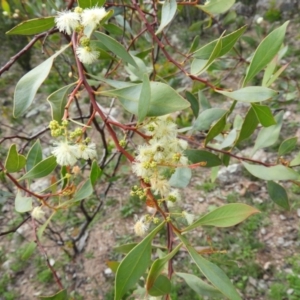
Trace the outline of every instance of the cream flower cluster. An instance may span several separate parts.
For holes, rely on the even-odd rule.
[[[56,26],[60,32],[64,32],[70,35],[77,30],[82,30],[89,38],[92,32],[93,32],[108,13],[106,11],[104,7],[96,7],[84,9],[78,7],[73,11],[67,11],[59,12],[55,19]],[[91,48],[86,42],[87,39],[85,39],[85,45],[79,46],[76,49],[76,53],[79,59],[82,63],[89,64],[96,62],[99,56],[99,52]]]
[[[96,149],[96,145],[93,143],[87,145],[85,144],[73,144],[75,145],[70,144],[66,141],[62,141],[62,142],[57,143],[52,152],[52,153],[56,158],[57,163],[62,166],[66,166],[67,165],[72,166],[76,163],[78,159],[85,159],[83,160],[93,159],[97,157]]]
[[[150,122],[145,125],[146,134],[152,136],[148,143],[139,146],[137,155],[133,164],[133,172],[140,177],[146,182],[150,184],[155,194],[159,195],[164,198],[167,198],[170,191],[169,178],[171,173],[175,171],[176,167],[188,164],[188,159],[184,156],[183,152],[187,147],[187,142],[177,138],[177,127],[172,118],[168,115],[163,117],[152,118]],[[175,200],[173,194],[173,200]]]

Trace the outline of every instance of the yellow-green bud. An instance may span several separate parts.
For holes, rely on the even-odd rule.
[[[122,139],[122,140],[119,141],[119,144],[121,147],[125,147],[126,145],[126,141]]]
[[[65,127],[68,125],[68,120],[63,120],[62,122],[62,126]]]
[[[83,9],[81,7],[77,6],[74,10],[75,13],[82,13]]]
[[[80,42],[81,46],[85,47],[89,47],[90,45],[90,39],[86,37],[82,37],[80,40]]]

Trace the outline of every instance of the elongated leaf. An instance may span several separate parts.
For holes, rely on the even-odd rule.
[[[227,117],[227,113],[225,113],[211,128],[208,133],[205,140],[205,145],[212,140],[219,134],[222,132],[226,124]]]
[[[51,296],[39,296],[39,299],[42,300],[64,300],[68,299],[68,295],[66,290],[62,290],[57,293]]]
[[[81,8],[91,8],[96,6],[100,7],[104,5],[106,1],[104,0],[78,0],[78,3]]]
[[[56,211],[54,211],[46,221],[38,230],[37,235],[40,240],[46,228],[49,224],[52,218],[53,218],[56,213]]]
[[[175,172],[171,177],[169,181],[169,184],[173,187],[182,188],[186,187],[189,183],[191,179],[192,175],[191,169],[182,167],[178,167]]]
[[[70,45],[67,45],[33,69],[23,76],[19,81],[16,86],[14,97],[13,116],[16,118],[22,115],[27,109],[31,104],[35,96],[38,89],[45,79],[47,78],[52,66],[54,59],[64,51]]]
[[[165,27],[172,21],[176,13],[177,8],[177,4],[176,0],[167,0],[163,2],[161,18],[160,26],[159,27],[155,33],[156,35],[162,32]]]
[[[29,171],[37,164],[41,161],[43,157],[41,145],[39,140],[36,140],[36,141],[30,149],[27,155],[26,162],[26,169],[27,173]]]
[[[284,65],[279,69],[275,72],[266,84],[267,87],[272,85],[277,79],[284,71],[289,65],[289,63],[288,63]]]
[[[93,187],[90,179],[89,179],[85,181],[85,182],[75,194],[72,200],[71,201],[72,203],[76,201],[82,200],[90,196],[93,192]]]
[[[245,162],[243,162],[243,164],[248,171],[254,176],[261,179],[268,180],[300,180],[300,176],[297,172],[292,169],[282,165],[278,165],[270,167],[266,167],[261,165],[257,165],[249,164]]]
[[[147,116],[160,116],[184,109],[189,107],[189,103],[183,98],[172,88],[168,85],[158,82],[150,82],[151,92],[151,98],[149,111]],[[138,85],[131,86],[124,88],[114,90],[104,91],[99,92],[100,94],[114,97],[118,97],[121,103],[127,111],[137,115],[138,113],[138,107],[139,97],[142,88],[142,84],[136,84]]]
[[[169,279],[164,275],[159,275],[157,279],[154,283],[152,287],[148,290],[148,294],[152,296],[156,297],[169,294],[171,290],[171,283]]]
[[[124,60],[126,62],[137,68],[138,68],[137,64],[136,63],[132,57],[123,46],[117,41],[111,37],[101,32],[95,32],[94,35],[104,48],[112,52],[117,56]]]
[[[227,111],[223,109],[217,108],[212,108],[204,110],[200,115],[199,115],[194,124],[193,127],[194,130],[198,130],[200,131],[204,130],[208,130],[214,121],[219,120]]]
[[[35,250],[37,246],[36,242],[31,241],[33,242],[28,243],[25,248],[23,253],[22,254],[21,259],[23,260],[27,260],[31,257]]]
[[[280,111],[275,117],[276,124],[265,128],[262,128],[259,133],[255,142],[255,144],[253,150],[252,155],[259,149],[260,149],[271,146],[272,145],[278,140],[280,132],[282,125],[284,111]]]
[[[231,300],[241,300],[241,298],[235,289],[233,285],[225,273],[217,266],[204,258],[192,247],[184,236],[176,232],[176,234],[179,238],[185,245],[190,255],[197,266],[204,276],[212,283],[214,287],[218,290],[224,295]]]
[[[30,197],[22,196],[21,192],[18,188],[18,191],[15,200],[15,209],[17,212],[22,213],[27,212],[32,210],[32,205],[33,199]]]
[[[189,160],[191,162],[194,164],[202,162],[205,163],[204,167],[208,167],[210,168],[212,167],[221,165],[222,163],[219,157],[216,155],[210,152],[203,150],[196,150],[188,149],[184,151],[184,154]]]
[[[123,253],[127,254],[129,252],[135,247],[137,246],[137,243],[128,243],[130,244],[126,244],[116,247],[114,247],[113,250],[119,253]]]
[[[227,148],[233,146],[234,143],[236,139],[237,135],[237,129],[235,128],[233,128],[227,135],[223,141],[220,146],[220,150],[221,149]]]
[[[201,111],[203,111],[211,108],[211,105],[208,100],[205,96],[201,90],[199,90],[198,93],[198,98],[200,103],[200,107]]]
[[[65,86],[54,92],[50,95],[48,96],[47,100],[50,104],[51,105],[51,109],[52,119],[55,120],[60,123],[64,114],[65,104],[66,106],[67,101],[67,97],[68,92],[73,85],[76,83],[72,83],[72,84]]]
[[[243,87],[248,82],[266,66],[274,57],[278,52],[283,42],[287,26],[289,22],[287,21],[281,26],[270,33],[260,44],[257,48],[254,54],[250,64],[247,71],[243,84]]]
[[[269,107],[264,105],[252,104],[252,107],[257,117],[257,118],[262,125],[262,126],[267,127],[271,126],[276,124],[276,122]]]
[[[191,274],[177,272],[174,274],[182,278],[183,278],[190,288],[194,290],[198,295],[214,298],[221,299],[222,295],[219,290],[216,289],[212,286],[208,284],[196,276]]]
[[[242,102],[246,102],[250,103],[257,102],[265,101],[270,99],[278,94],[279,93],[271,89],[265,87],[255,86],[249,86],[251,87],[247,87],[231,92],[230,92],[219,90],[214,90],[217,92],[237,101]]]
[[[236,42],[239,38],[244,32],[246,30],[247,26],[243,26],[237,30],[227,35],[222,37],[221,42],[222,40],[222,48],[218,55],[218,57],[220,57],[224,55],[230,51],[233,47]],[[200,59],[207,59],[209,58],[219,39],[217,39],[207,44],[193,53],[193,57]]]
[[[16,145],[14,144],[13,143],[10,147],[8,154],[5,161],[5,168],[7,171],[7,172],[11,173],[20,171],[25,165],[26,164],[26,160],[25,156],[21,155],[17,152]]]
[[[267,186],[268,191],[269,195],[273,202],[285,209],[288,210],[290,210],[290,206],[287,193],[285,189],[280,185],[277,183],[273,181],[268,181]]]
[[[163,257],[154,261],[150,269],[146,282],[146,288],[148,292],[149,290],[150,289],[151,289],[154,284],[154,283],[164,269],[165,265],[168,261],[174,257],[174,256],[179,250],[182,245],[182,243],[178,245],[170,252],[170,253]]]
[[[91,169],[90,176],[91,185],[94,186],[97,180],[102,176],[103,172],[100,168],[97,162],[94,160],[92,163]]]
[[[132,287],[133,287],[140,278],[144,273],[148,267],[150,263],[151,259],[151,243],[156,234],[163,228],[164,222],[158,226],[151,232],[135,247],[130,251],[122,261],[119,266],[117,272],[115,282],[115,300],[120,300],[125,293]]]
[[[197,98],[191,93],[187,91],[185,95],[187,100],[188,100],[191,106],[192,111],[195,118],[196,117],[197,119],[199,112],[199,102]]]
[[[226,227],[230,227],[240,223],[246,219],[253,214],[260,212],[257,209],[245,204],[241,203],[230,203],[232,204],[227,204],[220,207],[214,210],[202,217],[183,230],[186,232],[191,230],[200,226],[205,226]]]
[[[220,53],[221,53],[222,47],[222,35],[218,40],[213,49],[208,59],[206,60],[199,59],[195,58],[191,65],[191,74],[196,75],[198,75],[202,73],[218,58]]]
[[[235,2],[235,0],[225,0],[227,1],[221,0],[208,0],[210,1],[206,1],[204,5],[196,5],[196,6],[205,12],[211,15],[215,15],[224,13],[232,7],[232,6]]]
[[[43,18],[32,19],[30,20],[24,21],[19,24],[5,33],[8,35],[32,35],[40,33],[46,31],[50,29],[55,26],[54,17],[45,17]]]
[[[1,4],[3,11],[7,12],[9,15],[11,12],[10,6],[7,1],[7,0],[1,0]]]
[[[293,137],[288,139],[287,139],[282,142],[279,148],[278,152],[278,156],[282,156],[287,154],[294,150],[297,144],[297,137]]]
[[[22,176],[19,180],[30,179],[35,179],[44,177],[48,175],[56,168],[57,164],[55,156],[51,156],[41,161],[35,165],[32,169]]]
[[[259,123],[255,112],[253,108],[251,106],[246,115],[243,123],[241,128],[239,136],[236,142],[236,144],[237,144],[243,140],[244,140],[250,137],[257,127],[258,123]]]
[[[151,100],[151,88],[149,78],[147,74],[144,74],[140,97],[139,96],[138,109],[138,122],[140,122],[140,123],[144,120],[147,115],[149,111]]]

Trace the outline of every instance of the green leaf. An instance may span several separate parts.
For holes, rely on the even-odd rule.
[[[144,74],[143,79],[142,87],[141,88],[141,92],[139,97],[138,108],[138,122],[140,123],[144,120],[147,115],[149,111],[151,99],[151,88],[149,78],[147,74]]]
[[[191,74],[195,75],[199,75],[205,71],[220,55],[222,48],[222,35],[218,40],[209,57],[207,60],[204,60],[195,58],[191,65]]]
[[[197,47],[198,47],[200,40],[200,35],[196,35],[195,38],[194,38],[189,50],[188,53],[192,53],[195,52]]]
[[[290,163],[289,166],[292,167],[300,165],[300,153],[298,153],[295,157]]]
[[[272,114],[271,109],[267,106],[255,104],[252,104],[252,107],[257,117],[257,118],[262,125],[262,126],[267,127],[277,124]]]
[[[221,0],[208,0],[210,1],[206,1],[204,5],[197,5],[195,6],[199,8],[210,15],[215,15],[224,13],[232,7],[235,2],[235,0],[225,0],[227,1]]]
[[[195,118],[196,117],[197,119],[199,112],[199,108],[200,110],[198,99],[191,93],[187,91],[186,91],[185,95],[187,99],[191,106],[192,111]]]
[[[265,101],[270,99],[278,94],[279,93],[271,89],[265,87],[255,86],[249,86],[251,87],[247,87],[231,92],[230,92],[219,90],[215,90],[215,91],[228,97],[232,99],[240,102],[244,102],[248,103]]]
[[[101,32],[95,32],[94,34],[98,41],[95,43],[101,44],[101,46],[108,50],[112,52],[117,56],[124,60],[126,62],[137,68],[138,68],[137,64],[133,58],[121,44],[111,37]]]
[[[137,246],[137,243],[128,243],[130,244],[126,244],[116,247],[114,247],[113,250],[119,253],[123,253],[127,254],[129,252],[135,247]]]
[[[108,79],[100,75],[96,76],[92,74],[88,74],[88,76],[95,79],[105,83],[114,88],[119,89],[131,86],[134,86],[137,85],[131,82],[126,82],[114,80]]]
[[[48,175],[56,168],[57,164],[55,156],[51,156],[43,160],[38,163],[28,172],[22,176],[19,180],[30,179],[35,179],[44,177]]]
[[[245,80],[244,78],[243,87],[248,82],[266,66],[274,57],[279,51],[284,39],[287,26],[289,22],[288,20],[281,26],[273,31],[265,38],[263,40],[257,48],[254,54],[250,64],[246,73]]]
[[[39,296],[39,299],[42,300],[64,300],[69,299],[68,296],[67,292],[66,290],[62,290],[57,293],[51,296]]]
[[[226,124],[227,117],[227,113],[225,113],[211,128],[208,133],[205,140],[205,146],[209,142],[219,134],[222,132]]]
[[[169,184],[173,187],[182,188],[186,187],[189,183],[191,179],[192,175],[191,168],[177,167],[175,173],[173,174],[172,175],[169,181]]]
[[[37,246],[37,244],[36,243],[32,241],[33,242],[28,243],[25,248],[22,254],[21,259],[23,260],[27,260],[31,257],[35,250]]]
[[[101,7],[105,4],[106,1],[104,0],[78,0],[78,3],[79,7],[83,8],[83,9],[87,8],[91,8],[96,6]]]
[[[193,127],[194,130],[200,130],[198,131],[208,130],[214,121],[218,120],[227,113],[227,110],[222,109],[218,108],[212,108],[204,110],[200,115],[199,115],[194,124]]]
[[[183,278],[190,288],[192,289],[199,295],[208,297],[213,298],[221,299],[222,295],[219,291],[212,286],[208,284],[196,276],[191,274],[177,272],[174,274],[182,278]]]
[[[55,120],[60,123],[63,117],[66,103],[67,103],[67,96],[69,91],[72,86],[76,84],[77,83],[73,83],[59,89],[48,96],[47,101],[50,102],[52,119]]]
[[[34,200],[30,197],[28,197],[22,196],[21,192],[18,188],[17,194],[15,200],[15,210],[20,213],[22,213],[27,212],[32,210],[32,202]]]
[[[90,179],[87,179],[84,184],[77,190],[72,200],[70,200],[72,203],[76,201],[82,200],[90,196],[93,192],[93,187]]]
[[[259,123],[257,117],[257,116],[253,108],[251,106],[246,115],[243,123],[241,128],[239,136],[236,142],[236,144],[237,144],[243,140],[244,140],[250,137],[257,127],[258,123]]]
[[[29,171],[37,164],[41,161],[43,157],[41,145],[39,140],[36,140],[36,141],[32,146],[29,151],[27,155],[26,162],[26,169],[27,173]]]
[[[51,220],[56,213],[56,211],[54,211],[42,226],[38,229],[37,234],[39,240],[41,239],[44,231],[49,224]]]
[[[246,30],[247,26],[243,26],[237,30],[227,35],[222,37],[222,48],[218,56],[219,57],[223,56],[231,50],[236,42],[239,38],[244,32]],[[200,59],[207,59],[209,58],[219,39],[217,39],[207,44],[193,53],[193,57]]]
[[[46,31],[50,29],[55,26],[54,17],[45,17],[43,18],[38,18],[25,21],[22,22],[13,28],[6,32],[7,35],[33,35]]]
[[[17,152],[16,145],[14,144],[12,144],[9,149],[9,151],[5,161],[5,170],[6,168],[7,172],[12,173],[20,171],[25,165],[26,164],[26,160],[25,156],[21,155]]]
[[[223,141],[220,146],[220,150],[221,149],[227,148],[233,146],[234,143],[236,139],[237,135],[237,129],[235,128],[233,128],[227,135]]]
[[[166,263],[174,257],[174,255],[178,252],[182,245],[182,243],[181,243],[175,247],[172,251],[163,257],[155,260],[152,265],[148,274],[148,276],[146,282],[146,290],[149,291],[152,287],[164,268]]]
[[[267,186],[268,191],[269,195],[273,202],[285,209],[288,210],[290,210],[290,206],[287,193],[285,189],[280,185],[277,183],[273,181],[268,181]]]
[[[297,144],[297,137],[291,137],[293,138],[289,138],[283,141],[280,146],[278,152],[278,156],[282,156],[287,154],[294,150]]]
[[[189,107],[189,103],[182,97],[172,88],[168,85],[163,83],[157,82],[150,82],[151,92],[151,99],[149,111],[147,116],[160,116],[185,109]],[[98,93],[107,96],[118,97],[121,103],[126,110],[136,115],[138,114],[138,109],[139,97],[142,88],[142,84],[135,85],[119,89],[106,91],[101,91]]]
[[[23,76],[19,81],[16,86],[14,97],[13,116],[16,118],[22,115],[27,109],[31,104],[35,96],[38,89],[47,77],[51,69],[54,59],[64,51],[70,45],[67,45],[36,67]]]
[[[164,222],[158,226],[151,232],[135,247],[130,251],[122,261],[119,266],[116,274],[115,285],[115,296],[114,300],[120,300],[125,293],[132,287],[133,287],[140,278],[144,273],[148,267],[151,261],[151,243],[156,234],[163,228]]]
[[[217,266],[204,258],[192,247],[184,236],[176,232],[176,234],[179,238],[185,245],[187,250],[195,263],[204,276],[212,283],[214,287],[218,290],[224,295],[231,300],[242,300],[241,298],[235,289],[233,285],[225,273]]]
[[[199,90],[198,93],[198,98],[200,103],[200,107],[201,111],[203,111],[211,108],[211,106],[208,100],[205,96],[201,90]]]
[[[97,161],[94,160],[92,163],[91,169],[90,176],[91,185],[94,186],[97,180],[102,176],[103,172],[101,168],[99,166],[97,162]]]
[[[245,162],[242,162],[246,169],[254,176],[261,179],[268,180],[300,180],[300,176],[297,172],[290,168],[286,167],[282,165],[278,165],[269,167],[266,167],[261,165],[257,165],[249,164]]]
[[[156,35],[162,32],[165,27],[171,22],[174,17],[176,13],[177,8],[177,4],[176,0],[167,0],[163,2],[162,9],[160,26],[159,27],[155,33]]]
[[[169,279],[164,275],[159,275],[157,279],[154,283],[152,287],[148,290],[148,294],[152,296],[156,297],[169,294],[171,290],[171,283]]]
[[[203,150],[196,150],[188,149],[184,151],[184,155],[188,158],[188,160],[194,164],[202,162],[206,163],[207,164],[203,166],[211,168],[212,167],[221,165],[222,163],[219,157],[216,155],[210,152]]]
[[[7,12],[9,15],[11,12],[10,6],[6,0],[1,0],[1,4],[3,11]]]
[[[226,227],[230,227],[240,223],[246,219],[253,214],[260,212],[257,209],[248,205],[241,203],[230,203],[232,204],[227,204],[220,207],[203,216],[192,224],[183,230],[185,232],[189,231],[200,226],[205,226]]]
[[[259,149],[260,149],[271,146],[272,145],[278,140],[280,132],[282,125],[284,111],[280,111],[275,117],[276,124],[265,128],[262,128],[259,133],[255,142],[255,144],[253,150],[252,155]]]

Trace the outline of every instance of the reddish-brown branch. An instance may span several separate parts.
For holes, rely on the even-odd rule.
[[[208,81],[204,79],[188,73],[181,64],[171,57],[167,50],[166,51],[165,46],[156,35],[154,30],[150,24],[147,20],[144,14],[136,0],[132,0],[132,2],[141,19],[144,23],[150,35],[151,34],[153,38],[153,39],[158,45],[164,54],[168,61],[175,65],[182,72],[188,77],[189,77],[193,80],[201,82],[213,89],[220,89],[212,84]]]
[[[41,244],[38,238],[37,233],[37,227],[35,223],[35,221],[32,217],[32,222],[34,230],[35,238],[37,245],[40,250],[40,251],[44,256],[48,267],[51,271],[58,286],[59,286],[60,290],[63,290],[64,288],[55,270],[50,263],[47,253]]]

